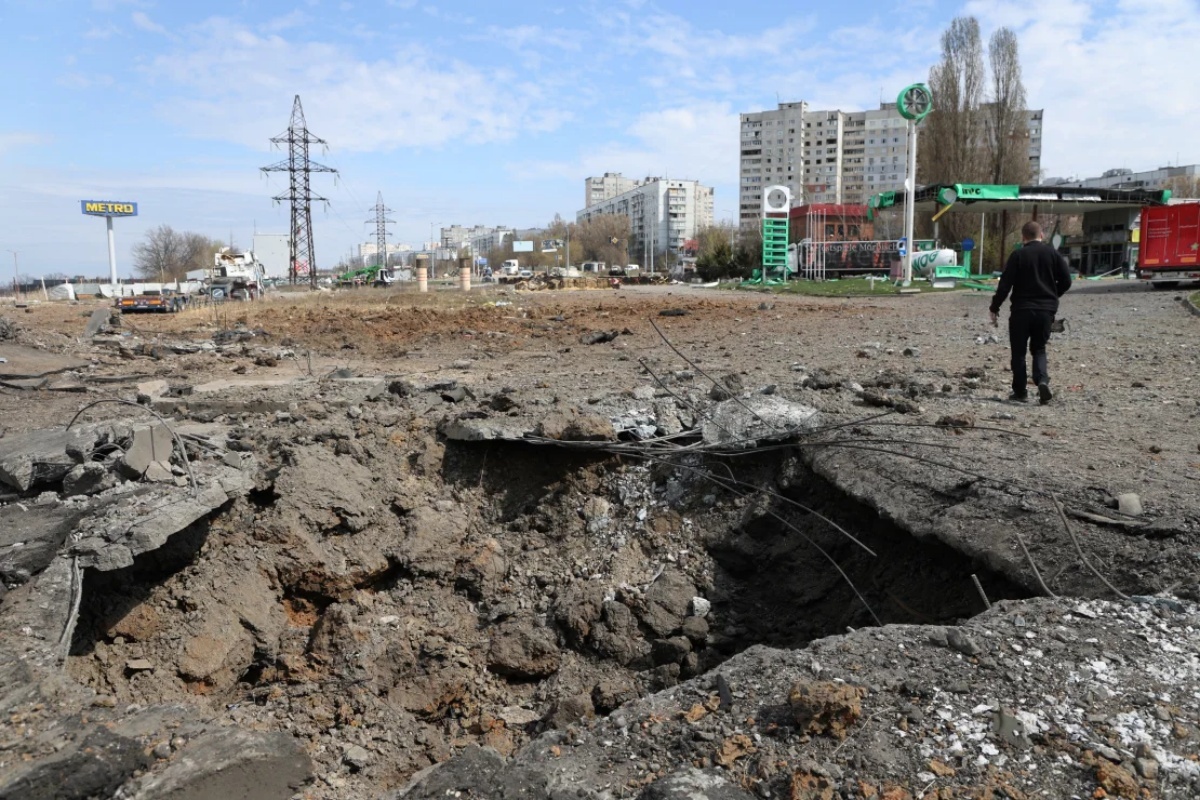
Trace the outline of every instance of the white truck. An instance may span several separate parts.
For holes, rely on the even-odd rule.
[[[503,262],[501,268],[501,274],[507,277],[517,277],[520,272],[519,260],[515,259],[510,259]]]

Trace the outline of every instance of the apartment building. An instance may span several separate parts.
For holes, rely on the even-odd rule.
[[[626,178],[620,173],[606,172],[602,177],[585,177],[585,199],[584,208],[610,200],[643,184],[644,180]]]
[[[1087,188],[1136,189],[1152,189],[1161,188],[1174,178],[1200,180],[1200,165],[1188,165],[1186,166],[1169,166],[1147,171],[1135,172],[1127,168],[1116,168],[1105,171],[1101,176],[1086,179],[1062,178],[1047,179],[1047,184]]]
[[[608,214],[622,215],[630,218],[631,238],[628,249],[631,259],[645,258],[652,248],[655,253],[678,253],[688,239],[695,238],[700,229],[712,225],[714,220],[713,189],[693,180],[671,179],[648,177],[626,191],[578,211],[575,219],[581,224],[596,216]]]
[[[904,189],[908,155],[907,124],[894,103],[881,103],[879,108],[865,111],[809,110],[804,101],[781,104],[774,110],[741,114],[740,137],[739,217],[742,225],[757,225],[761,216],[762,188],[778,184],[790,187],[795,203],[865,204],[873,193]],[[1033,176],[1040,175],[1042,110],[1030,110],[1028,123],[1030,164]]]

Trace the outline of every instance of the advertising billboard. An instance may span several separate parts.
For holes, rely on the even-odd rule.
[[[512,248],[514,253],[521,252],[533,252],[533,240],[514,240],[512,243]]]
[[[106,217],[120,217],[137,216],[137,203],[131,202],[85,200],[81,201],[82,214]]]

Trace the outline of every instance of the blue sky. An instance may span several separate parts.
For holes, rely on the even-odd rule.
[[[1200,162],[1200,99],[1193,54],[1200,37],[1200,0],[874,1],[795,3],[623,0],[571,2],[425,2],[421,0],[209,0],[0,0],[0,26],[6,32],[0,67],[5,111],[0,126],[0,250],[17,250],[22,274],[108,272],[104,223],[80,214],[80,199],[137,200],[140,216],[116,222],[119,272],[130,274],[129,249],[152,227],[163,223],[249,246],[254,231],[286,232],[288,209],[269,198],[286,191],[286,175],[263,176],[258,168],[286,157],[267,141],[286,130],[294,95],[301,95],[309,128],[330,143],[315,159],[340,170],[340,179],[314,174],[313,188],[331,202],[313,207],[317,263],[328,267],[374,233],[365,223],[379,191],[393,212],[392,240],[418,245],[443,223],[538,226],[559,213],[571,219],[581,203],[583,177],[608,171],[695,178],[715,187],[717,218],[736,217],[738,113],[803,99],[816,108],[864,109],[928,76],[942,30],[958,14],[976,14],[986,35],[1002,24],[1017,30],[1030,106],[1046,109],[1043,162],[1047,175],[1091,176],[1115,166],[1143,169]],[[0,252],[0,275],[10,274],[12,255]]]

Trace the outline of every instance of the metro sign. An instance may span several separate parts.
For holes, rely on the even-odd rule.
[[[82,214],[105,217],[121,217],[138,216],[137,203],[133,202],[98,201],[81,200]]]

